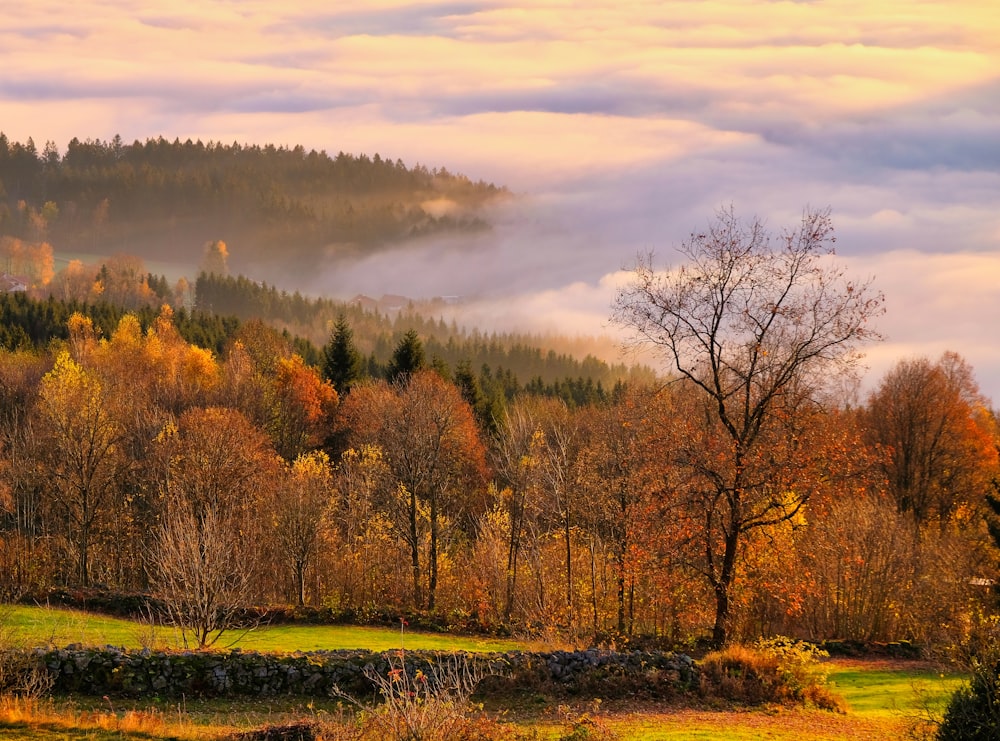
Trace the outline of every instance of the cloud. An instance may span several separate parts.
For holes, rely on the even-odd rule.
[[[512,187],[521,197],[494,215],[496,229],[486,238],[435,241],[323,272],[311,288],[349,295],[359,292],[475,296],[487,318],[569,327],[602,326],[608,295],[607,277],[650,248],[669,261],[673,247],[729,203],[742,215],[764,217],[773,228],[796,222],[805,206],[832,207],[840,254],[887,282],[889,340],[871,356],[889,362],[894,354],[955,349],[973,362],[992,397],[1000,399],[1000,370],[989,335],[1000,317],[999,268],[989,256],[1000,251],[1000,51],[1000,15],[978,0],[949,3],[853,0],[830,2],[703,1],[531,3],[503,0],[368,0],[362,6],[303,0],[275,3],[179,0],[168,5],[137,0],[38,0],[0,18],[2,128],[11,139],[65,143],[72,137],[143,139],[158,136],[263,143],[370,154],[446,168]]]
[[[945,351],[958,351],[975,369],[984,391],[994,400],[1000,398],[1000,347],[992,338],[993,328],[1000,324],[1000,306],[996,300],[997,286],[1000,281],[1000,253],[930,254],[907,250],[899,250],[876,255],[852,258],[847,261],[853,271],[874,276],[878,287],[885,293],[887,313],[879,325],[886,338],[884,343],[869,350],[870,365],[869,384],[873,383],[899,360],[914,357],[938,358]]]

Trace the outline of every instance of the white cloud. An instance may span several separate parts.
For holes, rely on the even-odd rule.
[[[1000,76],[1000,13],[979,0],[948,3],[854,0],[808,3],[733,0],[661,1],[368,0],[359,6],[314,0],[197,0],[37,0],[1,18],[0,127],[11,139],[66,142],[72,137],[143,139],[158,136],[280,144],[388,156],[510,185],[526,196],[503,214],[490,240],[428,243],[419,250],[332,268],[326,284],[343,293],[467,294],[495,302],[486,314],[562,327],[602,326],[608,312],[609,275],[644,250],[669,258],[671,248],[726,204],[778,227],[796,221],[804,206],[832,206],[842,256],[876,274],[888,294],[887,341],[870,355],[881,369],[899,354],[959,351],[973,363],[987,392],[1000,400],[1000,364],[992,334],[1000,316],[995,254],[1000,243]]]

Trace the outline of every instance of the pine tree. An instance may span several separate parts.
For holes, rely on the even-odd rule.
[[[391,383],[408,379],[412,373],[425,367],[425,362],[423,346],[421,341],[415,330],[407,331],[394,350],[387,371],[387,380]]]
[[[354,344],[352,330],[348,324],[344,315],[340,314],[336,322],[334,330],[328,343],[323,350],[323,377],[332,383],[337,392],[341,397],[349,393],[351,386],[365,376],[365,360]]]

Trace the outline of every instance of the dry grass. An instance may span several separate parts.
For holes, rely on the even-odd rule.
[[[923,738],[919,724],[929,716],[921,709],[926,702],[940,702],[962,678],[942,671],[940,667],[915,662],[840,660],[826,662],[832,689],[845,694],[851,707],[843,714],[787,704],[771,704],[752,709],[741,708],[732,702],[697,700],[651,703],[620,700],[564,706],[530,704],[506,710],[487,699],[491,712],[469,714],[465,738],[483,741],[557,741],[561,739],[593,739],[629,741],[673,741],[677,740],[748,741],[767,738],[778,741],[833,741],[837,739],[892,739]],[[304,705],[301,699],[201,701],[143,709],[141,704],[120,707],[107,701],[83,702],[2,698],[0,702],[0,740],[9,741],[40,738],[100,741],[169,738],[191,741],[218,739],[241,730],[298,722],[317,722],[324,741],[370,741],[378,737],[363,728],[356,713],[339,708],[331,700]]]
[[[20,698],[9,696],[0,696],[0,737],[5,737],[2,728],[43,729],[49,732],[88,731],[97,739],[109,735],[113,737],[171,738],[189,741],[200,741],[218,738],[221,733],[231,730],[218,727],[197,726],[183,714],[172,716],[155,709],[116,711],[111,703],[103,710],[77,708],[70,704],[57,702],[51,699]]]
[[[623,740],[663,741],[681,739],[745,740],[770,739],[785,741],[833,741],[839,739],[906,739],[911,722],[903,718],[868,719],[848,714],[837,714],[815,709],[780,707],[770,707],[766,709],[743,710],[665,709],[649,708],[625,712],[609,712],[607,722]]]

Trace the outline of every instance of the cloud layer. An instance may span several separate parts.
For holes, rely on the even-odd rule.
[[[617,271],[641,251],[655,250],[667,263],[676,259],[671,249],[725,204],[779,226],[794,222],[807,205],[833,208],[841,256],[876,279],[887,295],[886,342],[871,354],[874,377],[898,358],[953,349],[972,362],[985,392],[1000,401],[1000,367],[996,328],[1000,322],[1000,53],[1000,15],[989,3],[840,0],[813,2],[547,0],[370,0],[360,9],[316,0],[145,2],[137,0],[39,0],[0,19],[0,128],[12,139],[54,140],[62,148],[71,137],[142,139],[157,136],[279,144],[388,156],[510,185],[523,197],[497,216],[498,227],[488,241],[428,243],[423,251],[377,258],[324,276],[309,289],[337,294],[394,292],[410,295],[461,294],[482,300],[484,321],[594,333],[603,331]]]

